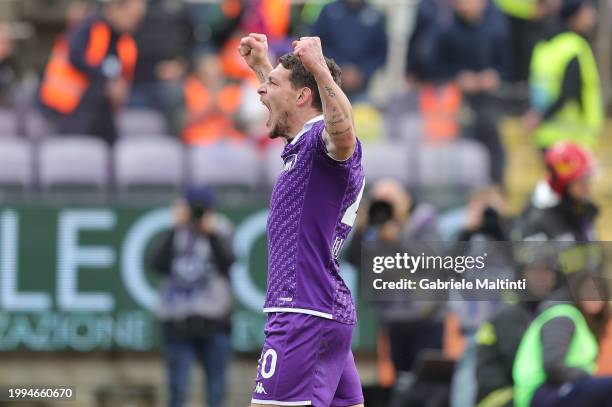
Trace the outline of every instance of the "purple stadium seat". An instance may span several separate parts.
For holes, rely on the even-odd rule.
[[[7,185],[18,185],[24,188],[30,187],[33,183],[33,155],[31,146],[29,142],[23,139],[15,137],[0,137],[0,184]]]
[[[0,109],[0,137],[5,136],[18,136],[17,125],[17,116],[15,112],[9,109]]]
[[[30,109],[25,115],[25,135],[29,138],[37,140],[51,135],[56,133],[53,127],[42,114],[35,109]]]
[[[180,187],[184,179],[184,150],[182,144],[172,137],[160,137],[134,138],[125,138],[118,141],[115,146],[114,157],[115,177],[118,189],[126,189],[134,185],[147,186],[165,186]]]
[[[490,181],[488,176],[489,172],[489,156],[484,146],[473,140],[462,139],[453,143],[438,145],[422,145],[418,157],[418,168],[419,184],[425,187],[458,187],[473,188],[487,185]]]
[[[109,184],[109,148],[106,143],[99,139],[90,136],[74,135],[67,135],[59,137],[53,137],[45,140],[41,143],[39,151],[39,179],[43,189],[48,189],[53,186],[60,185],[66,186],[73,185],[83,185],[104,188]]]
[[[414,173],[410,171],[411,153],[404,143],[383,143],[379,144],[371,144],[363,146],[363,156],[362,161],[366,178],[366,182],[370,183],[379,179],[389,177],[394,178],[405,185],[411,185],[414,181]]]
[[[241,144],[219,143],[211,146],[201,147],[192,147],[189,152],[190,182],[195,185],[228,186],[236,186],[241,187],[256,188],[260,181],[261,170],[258,155],[254,147],[245,143]]]
[[[160,135],[168,134],[164,117],[159,112],[148,109],[127,109],[118,114],[117,120],[118,132],[121,137],[141,136]]]

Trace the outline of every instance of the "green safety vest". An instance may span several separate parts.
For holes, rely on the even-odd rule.
[[[494,0],[499,9],[503,11],[506,14],[517,18],[529,20],[536,16],[538,0]]]
[[[582,80],[582,109],[576,100],[567,101],[563,107],[552,117],[540,125],[535,132],[536,142],[539,148],[546,148],[559,141],[573,141],[586,147],[591,148],[595,147],[598,135],[603,123],[603,107],[600,91],[600,82],[596,63],[589,43],[577,33],[571,32],[564,32],[548,40],[539,42],[535,47],[532,56],[529,81],[532,106],[538,111],[543,112],[558,99],[561,91],[564,73],[570,61],[577,56],[579,61]]]
[[[598,353],[598,344],[581,312],[575,306],[567,304],[558,304],[550,307],[537,317],[531,324],[524,335],[516,355],[513,367],[513,378],[515,387],[514,396],[515,407],[529,407],[535,391],[546,381],[546,375],[543,365],[541,337],[541,329],[546,322],[559,317],[569,317],[573,322],[575,327],[574,334],[565,358],[564,364],[570,367],[580,368],[592,374],[596,368],[596,360]]]

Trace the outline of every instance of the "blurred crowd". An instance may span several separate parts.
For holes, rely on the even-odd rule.
[[[73,0],[66,9],[64,29],[57,35],[44,68],[39,69],[37,91],[24,103],[35,106],[47,126],[44,133],[93,135],[111,144],[120,136],[116,120],[122,112],[147,109],[160,115],[164,133],[178,138],[188,145],[210,145],[222,141],[267,144],[263,123],[266,114],[257,97],[258,82],[236,52],[239,37],[249,32],[262,32],[268,36],[273,60],[289,50],[292,37],[314,34],[322,39],[325,55],[334,58],[343,70],[343,87],[355,105],[356,119],[362,140],[373,143],[394,143],[419,138],[419,144],[449,143],[462,138],[478,145],[484,151],[488,177],[491,183],[503,187],[506,156],[498,128],[499,119],[508,115],[524,115],[524,127],[542,152],[557,141],[570,140],[593,149],[604,120],[597,66],[590,45],[596,21],[595,2],[579,0],[441,0],[417,2],[413,29],[407,41],[405,81],[386,90],[387,100],[373,97],[377,74],[382,75],[388,61],[389,39],[387,15],[366,0],[330,0],[296,5],[287,0],[222,0],[210,3],[163,0]],[[0,24],[0,107],[19,108],[24,104],[18,90],[22,74],[33,71],[17,66],[11,24]]]
[[[326,55],[336,60],[343,70],[343,88],[354,103],[361,139],[368,142],[389,143],[418,139],[417,150],[421,145],[467,140],[484,149],[488,181],[502,188],[507,157],[498,129],[499,119],[508,115],[524,115],[524,127],[542,152],[557,141],[570,140],[593,149],[604,120],[597,67],[590,44],[596,21],[596,9],[593,1],[573,0],[435,0],[416,3],[414,27],[407,41],[405,83],[394,84],[385,101],[372,97],[377,73],[382,74],[388,61],[389,39],[387,15],[366,0],[330,0],[296,5],[287,0],[221,0],[217,2],[179,2],[172,0],[73,0],[66,9],[64,30],[57,35],[44,68],[39,73],[39,83],[31,100],[48,126],[46,133],[92,135],[114,144],[120,134],[116,120],[122,111],[154,110],[162,120],[164,133],[181,139],[186,145],[211,145],[221,141],[267,144],[263,123],[266,114],[257,97],[258,81],[236,52],[239,37],[251,31],[267,34],[273,60],[290,50],[291,38],[306,35],[320,36]],[[16,66],[10,24],[0,24],[0,106],[9,107],[19,105],[15,91],[24,70]]]
[[[590,194],[596,163],[590,150],[596,148],[604,117],[598,70],[590,43],[596,21],[597,6],[590,0],[422,0],[416,5],[415,23],[408,42],[405,76],[382,105],[373,95],[377,77],[388,63],[389,35],[385,13],[365,0],[331,0],[295,5],[288,0],[221,0],[213,3],[160,0],[73,0],[65,12],[65,29],[57,35],[31,101],[48,126],[48,135],[93,135],[112,146],[121,136],[116,120],[121,111],[152,110],[162,119],[167,134],[190,146],[212,147],[219,144],[249,144],[263,149],[269,144],[264,127],[266,113],[257,96],[258,82],[237,53],[239,40],[246,32],[266,33],[274,59],[291,50],[291,38],[308,35],[321,36],[324,53],[342,66],[342,86],[354,104],[358,133],[365,144],[364,158],[376,151],[384,152],[366,171],[371,184],[347,255],[360,268],[362,243],[376,241],[396,247],[415,241],[463,242],[476,247],[483,242],[516,241],[566,241],[569,248],[597,240],[594,224],[599,211]],[[441,303],[406,301],[376,309],[381,324],[378,347],[380,383],[394,389],[393,406],[497,406],[556,406],[609,406],[612,380],[592,376],[609,311],[604,301],[595,301],[585,282],[596,281],[599,271],[579,266],[570,276],[579,294],[561,294],[566,273],[547,249],[536,252],[504,263],[504,252],[498,255],[500,275],[520,275],[536,283],[532,301],[512,304],[506,301],[456,301],[450,308]],[[214,213],[210,191],[190,190],[177,206],[177,221],[152,259],[152,267],[168,277],[161,293],[166,305],[161,314],[172,406],[182,406],[187,394],[188,366],[197,357],[209,373],[209,406],[221,406],[225,397],[225,368],[229,360],[229,317],[227,275],[233,256],[225,246],[232,227]],[[537,186],[521,214],[512,220],[506,216],[504,196],[506,157],[498,125],[504,115],[520,115],[548,173]],[[484,177],[460,208],[444,213],[413,190],[397,172],[410,171],[402,152],[412,149],[414,159],[427,148],[439,151],[467,143],[485,154],[473,156],[458,148],[419,165],[424,180],[446,162],[462,161],[463,165],[477,170],[449,173],[447,178]],[[423,379],[423,349],[442,349],[450,316],[454,316],[466,346],[458,363],[451,370],[453,384],[450,388]],[[10,24],[0,23],[0,108],[16,109],[16,90],[24,70],[16,64]],[[208,298],[197,293],[199,281],[208,287],[214,277],[218,295]],[[480,168],[475,158],[486,157]]]
[[[548,173],[535,188],[532,198],[518,216],[508,216],[500,189],[489,187],[473,190],[465,206],[458,210],[442,212],[419,198],[394,179],[381,179],[373,184],[348,249],[348,258],[359,270],[363,265],[363,250],[372,250],[376,253],[408,253],[418,256],[434,247],[434,252],[469,255],[488,254],[486,278],[525,279],[527,292],[517,297],[508,292],[493,296],[449,290],[444,297],[411,295],[402,292],[395,297],[388,293],[373,304],[381,324],[377,342],[379,384],[394,389],[388,406],[477,406],[482,407],[604,405],[609,402],[611,377],[596,375],[598,357],[609,326],[609,268],[602,256],[594,223],[599,210],[590,195],[597,162],[587,149],[572,142],[560,142],[550,147],[543,156]],[[479,273],[464,272],[460,275],[434,275],[443,279],[456,278],[475,281]],[[583,333],[585,352],[574,349]]]

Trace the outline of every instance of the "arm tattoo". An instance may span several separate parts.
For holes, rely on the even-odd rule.
[[[349,125],[349,127],[343,130],[336,131],[330,132],[328,133],[332,136],[339,136],[347,133],[351,131],[351,127]]]
[[[333,119],[329,121],[327,123],[328,126],[334,126],[338,124],[342,123],[347,119],[345,116],[344,118],[340,118],[337,120],[331,121],[335,118],[331,118]]]
[[[336,94],[333,89],[329,86],[325,86],[325,90],[327,91],[328,96],[333,98],[334,96],[335,98]]]
[[[262,83],[266,81],[266,77],[264,73],[260,70],[256,70],[256,74],[258,77],[258,78]]]

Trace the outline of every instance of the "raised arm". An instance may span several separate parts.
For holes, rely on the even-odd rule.
[[[333,78],[323,54],[320,39],[316,37],[303,37],[298,41],[293,42],[294,53],[302,62],[303,66],[315,77],[322,102],[323,113],[325,121],[325,128],[323,135],[329,155],[337,160],[346,160],[352,155],[356,144],[356,137],[352,107],[347,97]]]
[[[268,75],[273,68],[269,60],[267,37],[263,34],[251,33],[247,36],[242,38],[240,42],[239,51],[241,55],[250,68],[255,72],[260,82],[262,83],[266,81]]]

